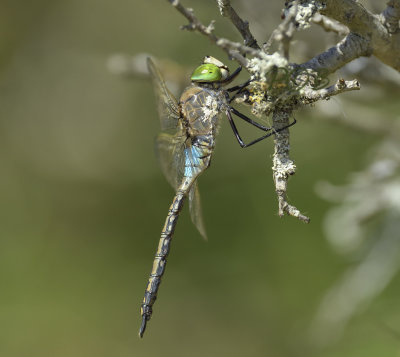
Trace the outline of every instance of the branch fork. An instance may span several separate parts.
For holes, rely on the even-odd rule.
[[[310,72],[318,74],[322,71],[327,75],[334,72],[352,60],[361,56],[369,56],[373,54],[383,62],[400,71],[400,32],[399,28],[400,10],[400,0],[389,0],[387,8],[379,15],[372,14],[355,0],[326,0],[322,2],[317,0],[287,0],[283,20],[261,50],[250,30],[248,22],[243,20],[231,6],[230,0],[216,0],[221,15],[229,19],[240,33],[243,39],[243,43],[234,42],[224,38],[220,38],[214,34],[214,22],[205,27],[197,18],[192,10],[187,9],[177,0],[167,0],[190,22],[185,28],[201,32],[251,73],[253,82],[249,86],[248,93],[241,93],[247,102],[253,98],[258,99],[251,103],[255,114],[268,115],[272,112],[273,127],[277,129],[288,124],[294,110],[302,106],[346,92],[360,89],[360,84],[356,79],[349,81],[340,78],[334,85],[316,90],[315,83],[304,83],[305,74]],[[310,219],[287,201],[287,187],[289,177],[295,173],[296,167],[289,155],[289,129],[275,133],[275,150],[273,158],[273,175],[279,206],[278,212],[280,216],[287,214],[307,223]],[[344,37],[338,44],[302,64],[290,64],[288,60],[289,56],[289,47],[295,31],[308,27],[313,21],[328,31],[333,31]],[[268,69],[273,67],[287,70],[289,82],[277,82],[272,92],[268,81],[271,77]],[[273,41],[279,44],[279,53],[267,54]],[[286,85],[290,82],[305,84],[296,89],[296,85]]]

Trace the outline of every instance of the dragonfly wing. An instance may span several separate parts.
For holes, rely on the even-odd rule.
[[[156,154],[163,173],[172,187],[176,190],[181,182],[184,172],[185,167],[184,156],[185,158],[184,152],[186,136],[182,133],[179,133],[172,135],[165,133],[160,133],[156,138]]]
[[[199,190],[197,183],[197,177],[207,168],[208,164],[205,163],[202,158],[205,154],[201,148],[197,146],[193,145],[186,145],[184,152],[185,156],[185,168],[184,175],[190,177],[196,178],[189,192],[189,208],[192,222],[197,228],[200,233],[204,239],[207,239],[205,227],[203,220],[202,213]]]
[[[176,129],[180,115],[179,109],[177,101],[171,92],[169,91],[161,74],[151,59],[147,57],[147,65],[150,75],[152,79],[154,90],[156,97],[158,105],[158,110],[160,121],[162,131],[163,130]]]
[[[191,219],[193,223],[196,227],[204,239],[207,240],[207,237],[204,223],[203,219],[201,206],[199,188],[198,190],[197,182],[194,182],[194,183],[191,188],[189,194],[189,207]]]

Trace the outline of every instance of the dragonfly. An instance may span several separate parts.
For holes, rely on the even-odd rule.
[[[185,200],[188,196],[190,216],[192,221],[202,236],[206,239],[206,233],[201,211],[200,198],[197,183],[198,177],[209,167],[219,126],[221,114],[225,113],[235,136],[239,144],[242,148],[248,147],[290,126],[295,124],[295,120],[288,125],[279,129],[264,126],[242,114],[230,105],[234,97],[247,86],[249,82],[229,88],[224,88],[238,76],[242,68],[238,67],[231,75],[228,67],[212,56],[205,56],[200,66],[195,69],[191,76],[191,85],[184,90],[178,102],[167,87],[160,72],[150,58],[146,59],[150,76],[152,80],[158,107],[158,112],[162,131],[156,138],[156,150],[163,173],[176,192],[171,204],[164,224],[141,306],[141,312],[142,320],[138,336],[143,337],[147,322],[151,317],[161,280],[164,273],[172,239],[179,216]],[[262,136],[246,144],[241,137],[234,122],[233,114],[239,118],[256,127],[264,132]]]

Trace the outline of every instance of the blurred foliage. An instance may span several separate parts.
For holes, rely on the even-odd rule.
[[[314,349],[307,339],[307,329],[324,292],[351,263],[334,253],[324,238],[321,221],[331,205],[315,195],[313,187],[319,179],[341,184],[346,182],[347,173],[362,169],[368,148],[379,139],[374,136],[326,121],[312,110],[299,113],[299,122],[292,130],[292,153],[298,167],[297,175],[290,181],[289,198],[313,219],[307,226],[289,217],[279,219],[271,172],[272,139],[245,150],[240,149],[227,124],[223,123],[212,166],[199,180],[209,241],[202,241],[185,211],[178,225],[166,273],[146,336],[142,341],[137,336],[140,319],[139,308],[159,235],[173,193],[160,172],[153,151],[153,139],[159,128],[151,86],[145,78],[123,79],[107,71],[107,59],[114,53],[150,53],[156,57],[169,59],[189,68],[196,66],[206,53],[226,60],[224,54],[200,35],[178,30],[185,21],[166,1],[44,0],[1,0],[0,5],[0,220],[0,287],[0,355],[10,357],[31,356],[266,356],[393,356],[400,353],[400,339],[381,326],[383,322],[400,331],[399,284],[398,276],[370,307],[351,322],[342,339],[322,352]],[[343,102],[333,101],[337,116],[353,116],[352,105],[384,113],[389,120],[399,114],[399,101],[383,84],[365,83],[361,92],[342,95]],[[213,0],[199,2],[185,1],[205,23],[217,18],[216,28],[219,34],[239,40],[238,35],[227,20],[220,17]],[[327,47],[326,34],[314,27],[295,46],[297,59]],[[258,37],[264,40],[280,20],[281,1],[269,2],[265,13],[258,13]],[[252,24],[251,3],[258,4],[253,0],[237,7]],[[258,134],[243,125],[243,136],[249,137]]]

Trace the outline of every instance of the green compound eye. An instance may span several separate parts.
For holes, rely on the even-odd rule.
[[[191,77],[191,81],[196,82],[213,82],[220,81],[222,77],[221,69],[216,65],[214,64],[203,64],[195,69]]]

